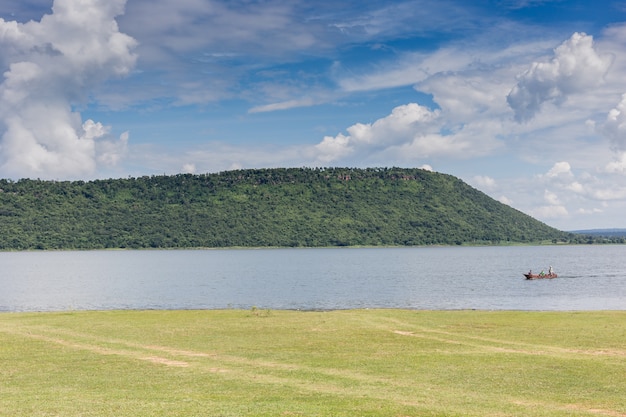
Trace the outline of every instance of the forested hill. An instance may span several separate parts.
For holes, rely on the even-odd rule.
[[[513,242],[568,241],[573,235],[552,228],[518,211],[500,203],[452,176],[418,169],[357,169],[339,168],[309,169],[284,169],[241,170],[202,175],[182,175],[67,182],[32,180],[0,180],[0,250],[48,249],[149,248],[212,247],[297,247],[375,245],[479,244]]]

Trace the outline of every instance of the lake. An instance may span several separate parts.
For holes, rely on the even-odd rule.
[[[297,309],[307,310],[369,308],[525,310],[626,310],[626,245],[580,245],[572,246],[367,248],[182,250],[23,252],[0,252],[0,311],[42,311],[140,309],[220,309],[224,308]],[[525,280],[522,274],[530,269],[534,272],[546,271],[551,264],[560,278],[548,280]]]

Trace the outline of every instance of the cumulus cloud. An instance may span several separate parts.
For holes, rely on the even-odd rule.
[[[561,203],[558,197],[555,193],[545,189],[544,194],[544,199],[548,204],[553,205],[560,205]]]
[[[621,177],[608,177],[597,170],[596,175],[587,172],[575,170],[567,162],[558,162],[544,174],[536,176],[533,180],[523,184],[526,194],[533,193],[533,198],[529,201],[524,201],[524,211],[533,216],[545,221],[556,222],[563,222],[570,221],[574,216],[578,215],[608,212],[612,210],[618,210],[622,200],[626,197],[626,185]]]
[[[626,152],[620,152],[615,160],[608,163],[605,168],[605,171],[609,173],[626,173]]]
[[[418,84],[416,89],[431,93],[439,106],[446,111],[446,117],[466,122],[473,121],[479,117],[483,119],[490,116],[497,117],[507,111],[506,96],[508,89],[510,74],[502,70],[494,70],[489,71],[469,70],[453,72],[441,72]]]
[[[578,194],[582,194],[586,191],[584,185],[577,181],[574,181],[565,187],[566,189],[574,192]]]
[[[581,92],[599,85],[602,81],[612,62],[612,56],[599,54],[594,47],[593,37],[582,33],[574,33],[570,38],[554,50],[554,56],[549,62],[535,62],[523,73],[518,77],[518,81],[507,97],[508,104],[515,111],[515,119],[519,122],[524,122],[530,120],[536,115],[543,103],[548,102],[558,103],[564,101],[569,95]]]
[[[601,128],[602,133],[611,140],[612,145],[616,151],[626,151],[626,94],[624,94],[621,101],[608,114],[605,122]]]
[[[552,178],[567,176],[566,177],[572,176],[571,167],[568,162],[563,161],[555,163],[553,167],[546,173],[547,177]]]
[[[347,128],[345,133],[340,133],[335,136],[325,136],[321,142],[314,146],[315,163],[325,163],[352,160],[376,162],[380,159],[402,164],[407,163],[413,165],[418,161],[439,157],[457,159],[464,159],[488,154],[502,145],[497,136],[502,128],[500,120],[491,120],[478,117],[479,109],[463,115],[446,105],[434,110],[416,103],[411,103],[393,108],[390,114],[371,123],[357,123]]]
[[[391,114],[370,124],[357,123],[347,129],[348,135],[340,134],[334,137],[326,136],[323,141],[315,146],[318,156],[318,160],[322,162],[328,162],[336,160],[361,150],[368,150],[383,149],[390,146],[409,144],[421,137],[428,136],[433,133],[439,114],[438,110],[432,110],[414,103],[411,103],[394,108]]]
[[[55,0],[52,9],[53,13],[42,17],[40,21],[21,22],[0,20],[0,63],[4,70],[4,78],[0,86],[0,131],[2,135],[0,143],[0,172],[8,176],[71,177],[92,174],[100,163],[107,165],[115,164],[125,152],[128,134],[123,134],[117,141],[111,138],[109,128],[91,120],[83,121],[76,107],[84,106],[92,89],[108,79],[127,75],[134,66],[136,58],[132,51],[136,43],[133,39],[119,31],[115,17],[123,13],[126,0]]]
[[[95,142],[96,152],[96,160],[99,165],[110,167],[116,166],[120,161],[127,154],[129,134],[128,132],[123,132],[117,140],[109,139],[100,139]],[[101,138],[109,131],[108,127],[102,134],[94,137],[92,139]],[[89,120],[85,123],[89,122],[93,123],[93,121]]]

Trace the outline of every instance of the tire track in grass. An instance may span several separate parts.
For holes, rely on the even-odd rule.
[[[172,366],[194,366],[202,368],[202,360],[221,365],[223,368],[211,367],[210,371],[223,373],[236,371],[244,367],[259,370],[255,375],[261,375],[265,372],[285,372],[289,373],[298,372],[316,373],[322,376],[348,380],[356,384],[376,382],[381,383],[390,383],[389,379],[382,377],[377,378],[373,376],[350,370],[329,368],[322,368],[241,357],[213,352],[202,352],[151,344],[143,344],[120,339],[106,338],[87,333],[82,333],[66,329],[52,328],[44,326],[30,326],[28,331],[22,330],[10,332],[12,333],[61,345],[105,355],[109,354],[129,357]],[[175,360],[153,355],[157,353],[166,354]],[[190,363],[191,358],[196,360]],[[65,336],[65,339],[58,336]]]
[[[449,410],[450,404],[444,406],[440,403],[438,395],[424,394],[432,390],[446,390],[445,398],[466,398],[479,403],[485,400],[479,395],[459,388],[435,386],[413,380],[397,380],[381,375],[368,375],[352,370],[314,367],[247,358],[210,352],[196,351],[152,344],[143,344],[120,339],[106,338],[70,330],[37,325],[9,328],[0,326],[0,331],[100,355],[114,355],[170,367],[189,368],[213,374],[219,374],[220,378],[254,384],[272,384],[303,392],[382,401],[418,409],[439,410]],[[505,348],[443,337],[448,336],[502,343],[497,340],[455,334],[450,332],[421,328],[422,333],[418,335],[415,331],[391,330],[394,334],[411,337],[423,337],[443,343],[451,343],[502,352],[541,354],[535,351]],[[596,408],[587,408],[581,405],[538,402],[530,402],[517,398],[501,398],[502,402],[530,409],[527,415],[538,409],[581,412],[593,415],[612,417],[626,417],[624,413]],[[312,379],[302,373],[320,375]],[[513,342],[507,342],[514,345],[519,345]]]
[[[607,355],[620,357],[624,356],[624,351],[618,351],[616,352],[603,350],[599,351],[591,351],[530,344],[505,341],[494,339],[464,335],[459,335],[449,332],[421,328],[421,334],[414,331],[393,330],[392,333],[404,336],[421,338],[449,344],[467,346],[491,352],[514,353],[528,355],[555,355],[562,356],[563,354],[580,355]],[[561,412],[570,412],[585,413],[593,415],[612,417],[626,417],[626,413],[595,407],[590,408],[581,404],[558,404],[560,403],[521,400],[518,398],[511,398],[506,401],[512,404],[533,410],[541,409],[548,410],[553,410]],[[473,343],[462,340],[440,337],[434,335],[444,335],[494,343],[529,346],[544,349],[542,350],[534,350],[506,348],[478,343]]]
[[[508,353],[515,353],[531,355],[551,355],[555,356],[572,355],[601,356],[626,357],[626,351],[617,349],[580,349],[564,348],[555,346],[534,344],[500,339],[496,339],[455,333],[438,330],[424,328],[420,328],[414,331],[392,330],[392,332],[399,335],[423,338],[456,345],[465,345],[490,351]],[[480,343],[472,343],[475,342],[486,342],[490,344]],[[452,337],[454,339],[442,337],[444,336]],[[498,345],[510,346],[511,347],[496,346]]]
[[[0,330],[15,335],[101,355],[114,355],[161,365],[190,368],[214,374],[219,374],[221,378],[255,384],[271,384],[290,388],[298,391],[338,396],[346,396],[357,399],[366,399],[392,403],[403,406],[436,408],[440,406],[438,399],[421,393],[437,388],[414,381],[398,381],[384,376],[363,374],[352,370],[314,367],[274,362],[213,353],[200,352],[149,344],[143,344],[117,339],[103,338],[90,334],[39,325]],[[154,352],[164,353],[172,357],[156,356]],[[182,358],[194,358],[194,361],[181,361]]]
[[[612,417],[626,417],[626,413],[618,411],[596,408],[592,408],[579,404],[568,404],[562,405],[558,404],[533,401],[523,401],[516,399],[514,399],[509,402],[516,405],[531,409],[535,409],[539,408],[549,410],[561,411],[565,412],[586,413],[592,415]]]
[[[626,350],[618,349],[577,349],[567,348],[550,345],[544,345],[464,334],[417,326],[393,318],[387,321],[392,322],[395,327],[409,328],[413,330],[391,330],[392,333],[403,336],[420,338],[448,344],[471,347],[485,351],[529,355],[551,356],[561,358],[565,356],[579,357],[584,356],[607,356],[621,359],[626,357]],[[516,398],[505,400],[511,404],[534,410],[539,409],[581,413],[592,415],[612,417],[626,417],[626,413],[619,411],[587,406],[580,404],[562,404],[550,402],[528,401]],[[381,325],[381,329],[385,328],[389,329],[389,323]]]
[[[74,349],[86,351],[101,355],[112,355],[130,358],[168,366],[183,367],[190,365],[186,362],[153,355],[146,356],[140,352],[123,349],[107,347],[100,345],[79,342],[43,334],[38,334],[31,331],[23,331],[9,330],[3,329],[6,333],[46,342]]]
[[[384,331],[390,331],[395,334],[422,338],[455,345],[465,345],[486,350],[507,353],[515,353],[533,355],[551,355],[560,357],[564,355],[609,356],[620,358],[626,357],[626,350],[614,348],[600,349],[577,349],[560,347],[552,345],[543,345],[511,340],[472,335],[420,326],[399,319],[381,318],[383,322],[379,320],[370,322],[370,325]],[[484,342],[488,343],[473,343],[471,342]]]

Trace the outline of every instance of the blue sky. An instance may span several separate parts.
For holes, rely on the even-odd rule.
[[[450,0],[380,1],[230,0],[4,0],[0,6],[0,177],[18,179],[23,177],[65,180],[222,171],[241,168],[324,166],[372,167],[379,166],[420,167],[456,176],[489,195],[561,230],[626,226],[626,1],[540,0]]]

